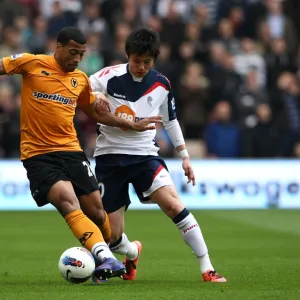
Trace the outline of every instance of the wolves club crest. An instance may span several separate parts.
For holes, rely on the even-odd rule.
[[[72,78],[71,80],[71,84],[75,89],[78,85],[78,81],[76,79]]]

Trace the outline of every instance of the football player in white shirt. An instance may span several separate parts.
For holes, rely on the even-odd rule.
[[[172,220],[179,231],[184,241],[189,245],[199,262],[202,280],[213,282],[226,282],[226,279],[218,274],[213,267],[208,254],[208,250],[198,223],[192,214],[185,208],[180,200],[163,159],[158,156],[158,145],[154,142],[156,130],[141,132],[130,131],[98,124],[98,134],[95,153],[96,166],[95,171],[103,197],[103,205],[108,214],[111,226],[112,234],[110,247],[113,252],[125,255],[124,262],[128,274],[123,275],[123,280],[134,280],[136,276],[136,268],[142,249],[142,244],[138,241],[130,242],[124,232],[124,214],[130,203],[128,191],[129,184],[131,182],[142,204],[148,201],[158,204],[165,214]],[[120,117],[133,122],[145,118],[158,115],[163,115],[163,124],[174,146],[183,160],[182,166],[189,183],[195,185],[195,178],[180,126],[176,117],[175,104],[169,80],[152,68],[155,60],[159,54],[159,38],[157,34],[147,29],[134,30],[128,37],[125,48],[129,63],[109,67],[101,70],[90,77],[91,85],[94,92],[101,93],[109,102],[111,112]]]

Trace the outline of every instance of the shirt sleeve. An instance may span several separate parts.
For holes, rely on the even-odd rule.
[[[171,121],[164,121],[163,124],[170,139],[175,148],[177,147],[185,144],[185,141],[182,132],[181,128],[177,119],[175,119]]]
[[[91,85],[92,91],[95,92],[100,92],[106,95],[107,93],[107,77],[105,71],[107,69],[104,69],[97,72],[89,77]]]
[[[177,118],[176,113],[176,109],[175,100],[170,85],[168,85],[169,92],[168,93],[165,100],[161,106],[160,109],[160,114],[164,115],[163,116],[163,121],[171,121],[176,119]]]
[[[82,105],[83,106],[91,104],[95,101],[96,97],[92,92],[91,86],[89,81],[87,78],[86,82],[87,82],[84,89],[83,90],[79,96],[77,102],[78,105]]]
[[[33,62],[37,59],[37,56],[32,54],[26,53],[22,53],[24,54],[15,54],[9,57],[5,57],[2,59],[5,70],[8,75],[19,74],[24,74],[29,72],[33,66]]]

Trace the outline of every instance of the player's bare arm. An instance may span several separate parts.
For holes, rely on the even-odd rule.
[[[0,59],[0,75],[4,75],[7,74],[5,69],[4,66],[2,59]]]
[[[105,99],[103,99],[97,95],[97,99],[91,104],[83,106],[80,106],[86,115],[97,122],[108,126],[124,128],[140,132],[148,130],[152,130],[156,128],[155,123],[162,123],[162,116],[157,116],[146,118],[135,123],[127,121],[124,119],[115,116],[109,111],[109,107]]]

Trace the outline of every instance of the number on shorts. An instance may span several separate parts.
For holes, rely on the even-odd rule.
[[[87,169],[89,177],[95,176],[94,175],[91,170],[89,164],[85,161],[82,162],[82,163]]]
[[[100,194],[102,198],[103,198],[105,191],[105,187],[103,183],[101,182],[99,183],[98,183]]]

